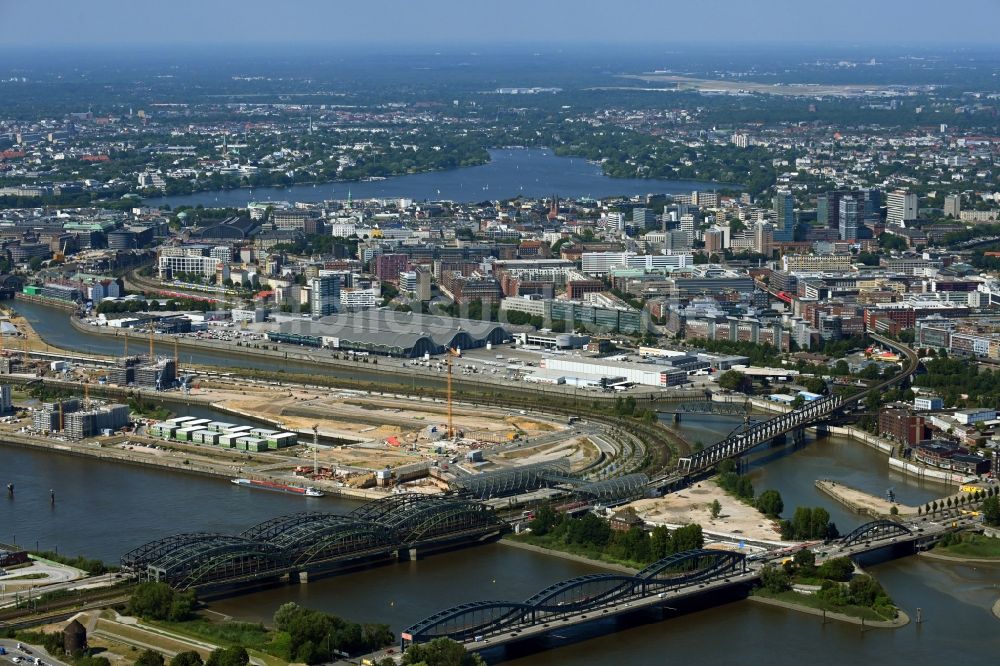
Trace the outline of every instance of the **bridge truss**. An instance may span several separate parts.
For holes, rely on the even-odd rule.
[[[463,538],[474,538],[501,533],[506,524],[486,505],[457,498],[407,493],[373,501],[346,516],[322,512],[302,512],[267,520],[237,535],[210,533],[179,534],[149,542],[125,554],[121,559],[122,568],[139,579],[163,581],[178,589],[198,588],[246,582],[303,571],[325,571],[345,563],[390,556],[401,550]]]
[[[403,632],[403,647],[445,637],[462,643],[525,629],[532,626],[605,609],[619,604],[678,589],[686,586],[742,573],[746,570],[746,557],[740,553],[726,551],[699,549],[672,555],[659,561],[633,576],[618,574],[591,574],[559,582],[544,589],[523,602],[497,601],[482,601],[463,604],[434,614]]]
[[[885,345],[896,349],[906,356],[906,365],[900,374],[858,393],[848,396],[828,396],[806,404],[795,410],[767,420],[753,424],[741,431],[732,434],[718,443],[679,460],[679,474],[684,475],[702,473],[723,460],[739,456],[760,445],[788,432],[803,428],[828,418],[848,405],[858,402],[871,392],[879,392],[913,374],[917,369],[919,361],[915,353],[910,349],[884,337],[872,334],[871,337]],[[678,477],[677,473],[657,478],[657,483]]]
[[[905,525],[892,521],[883,519],[872,521],[860,526],[842,538],[840,542],[844,548],[858,543],[892,538],[910,536],[914,531]]]

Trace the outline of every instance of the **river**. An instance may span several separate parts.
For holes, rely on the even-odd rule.
[[[619,195],[644,195],[648,193],[689,193],[694,190],[715,190],[720,184],[707,182],[612,178],[604,175],[600,166],[581,158],[557,157],[548,149],[499,149],[489,151],[491,159],[487,164],[451,170],[399,176],[378,181],[307,184],[283,188],[275,187],[207,192],[144,199],[144,204],[153,207],[168,206],[245,207],[250,201],[271,201],[316,202],[335,199],[346,200],[349,194],[354,199],[381,199],[404,198],[416,200],[445,200],[468,202],[513,198],[520,196],[534,198],[554,195],[576,198],[585,197],[600,198]]]
[[[758,663],[799,664],[804,658],[819,665],[871,660],[887,664],[953,660],[960,655],[963,664],[994,664],[1000,636],[989,606],[999,595],[1000,567],[992,565],[965,566],[910,557],[871,568],[899,605],[914,615],[920,607],[926,622],[896,630],[873,630],[862,635],[858,626],[833,623],[823,626],[818,618],[741,601],[648,624],[600,625],[549,639],[553,650],[533,652],[523,648],[489,656],[491,660],[527,666],[554,664],[660,663],[668,652],[672,661],[702,664]],[[17,483],[16,499],[0,499],[0,538],[70,553],[82,553],[114,562],[123,552],[148,540],[183,531],[239,531],[259,521],[284,513],[317,508],[345,513],[357,504],[342,500],[305,498],[241,489],[219,480],[0,446],[1,481]],[[558,580],[596,571],[593,567],[496,544],[315,581],[306,585],[280,587],[213,603],[214,609],[243,619],[267,619],[282,602],[295,601],[360,620],[388,622],[396,631],[439,609],[465,601],[494,598],[521,599]],[[877,490],[892,484],[903,501],[921,501],[946,490],[888,476],[882,457],[863,446],[840,438],[826,438],[777,456],[770,450],[767,466],[753,462],[750,473],[758,489],[773,487],[781,491],[789,508],[799,504],[826,506],[843,530],[862,522],[811,488],[814,477],[831,476],[861,488]],[[687,417],[691,431],[728,433],[733,420],[721,416]],[[49,506],[48,489],[57,489],[57,505]],[[573,642],[585,631],[597,638]]]
[[[912,557],[870,567],[897,603],[913,617],[920,607],[925,621],[896,630],[872,630],[862,634],[858,626],[833,622],[823,626],[819,618],[741,601],[652,623],[610,623],[568,632],[547,640],[552,649],[544,652],[518,648],[486,654],[490,660],[526,666],[555,664],[660,663],[666,661],[696,664],[767,663],[776,664],[872,662],[883,664],[941,663],[958,660],[963,664],[993,664],[1000,649],[1000,630],[989,608],[1000,595],[1000,565],[960,565]],[[312,508],[346,513],[358,504],[333,498],[313,499],[237,488],[226,481],[0,446],[0,482],[17,484],[15,499],[0,498],[0,540],[16,539],[23,544],[116,561],[124,552],[149,540],[179,532],[202,531],[238,532],[269,517]],[[358,620],[387,622],[397,631],[436,611],[458,603],[483,599],[523,599],[553,582],[596,571],[594,567],[497,544],[489,545],[310,582],[306,585],[279,587],[212,603],[213,609],[243,619],[267,620],[283,602],[295,601]],[[948,492],[944,486],[891,475],[882,456],[860,444],[830,436],[798,447],[790,445],[754,454],[749,472],[758,491],[773,487],[783,494],[787,515],[798,505],[825,506],[843,532],[863,522],[812,487],[815,478],[833,478],[877,494],[892,486],[902,502],[919,503]],[[737,422],[732,417],[685,415],[680,428],[688,435],[709,443],[727,434]],[[49,505],[48,489],[56,490],[56,506]],[[587,642],[574,639],[598,634]]]

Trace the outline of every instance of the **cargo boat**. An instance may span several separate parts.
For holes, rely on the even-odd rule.
[[[250,487],[312,497],[323,497],[325,493],[311,486],[304,488],[276,482],[241,478],[231,479],[232,484]]]

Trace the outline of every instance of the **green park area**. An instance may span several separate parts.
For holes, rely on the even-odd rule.
[[[808,550],[802,550],[780,567],[769,566],[762,571],[760,586],[753,591],[753,595],[813,609],[835,613],[870,621],[891,621],[897,617],[898,610],[880,584],[872,576],[854,573],[854,564],[848,557],[835,558],[816,566],[814,554]],[[799,591],[803,589],[810,589],[809,593]]]
[[[1000,539],[977,534],[959,533],[957,534],[945,534],[934,548],[933,553],[955,557],[977,559],[996,559],[1000,562]]]

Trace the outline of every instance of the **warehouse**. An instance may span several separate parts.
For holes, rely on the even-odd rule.
[[[545,369],[590,376],[621,380],[641,385],[663,387],[684,384],[687,380],[687,371],[661,367],[651,364],[617,362],[598,359],[575,360],[566,358],[544,358],[540,366]]]
[[[304,320],[285,321],[279,325],[279,330],[267,332],[272,341],[406,358],[415,358],[430,354],[441,354],[450,348],[464,350],[485,347],[487,343],[498,344],[510,338],[505,329],[497,323],[383,310],[365,310],[360,312],[335,314],[314,321]]]

